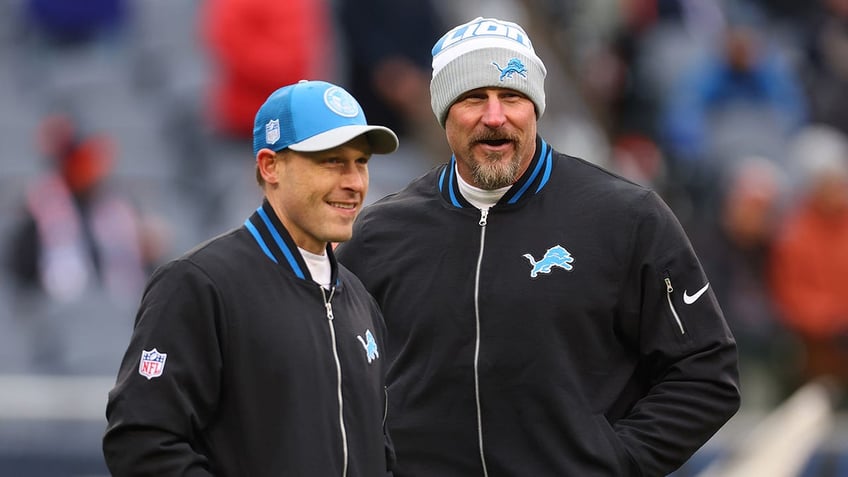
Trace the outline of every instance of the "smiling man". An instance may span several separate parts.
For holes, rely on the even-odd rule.
[[[430,103],[454,154],[447,163],[413,181],[407,188],[366,208],[355,223],[353,238],[336,249],[340,260],[358,275],[381,306],[390,338],[382,358],[390,362],[388,424],[397,454],[394,477],[557,476],[665,476],[681,465],[734,414],[739,405],[736,345],[693,249],[676,218],[655,192],[625,180],[586,161],[556,152],[537,133],[537,121],[545,111],[545,67],[523,29],[515,23],[479,17],[448,32],[434,45]]]
[[[385,331],[380,311],[359,280],[334,260],[332,243],[348,240],[368,189],[368,162],[372,154],[388,154],[399,146],[395,133],[385,127],[368,125],[358,102],[342,88],[322,81],[304,81],[276,90],[256,114],[253,145],[257,178],[265,200],[242,226],[204,243],[154,272],[148,284],[135,322],[135,327],[107,406],[108,425],[102,445],[111,474],[117,477],[134,475],[251,476],[308,475],[364,477],[387,475],[393,454],[383,423],[386,400],[383,351]]]

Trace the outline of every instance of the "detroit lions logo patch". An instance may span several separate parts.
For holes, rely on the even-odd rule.
[[[491,62],[500,72],[499,80],[502,81],[506,78],[512,79],[514,74],[518,74],[527,79],[527,70],[524,64],[517,58],[513,58],[508,61],[506,66],[502,68],[495,62]]]
[[[370,330],[366,330],[365,338],[357,334],[357,338],[365,349],[367,360],[369,364],[374,360],[378,358],[379,354],[376,342],[373,335]]]
[[[357,101],[348,92],[341,88],[334,86],[327,89],[324,94],[324,100],[325,104],[330,110],[339,115],[345,117],[354,117],[358,115],[360,110]]]
[[[549,274],[555,266],[570,272],[574,268],[571,264],[575,260],[568,251],[560,245],[557,245],[548,249],[542,258],[536,261],[532,255],[528,253],[522,256],[527,258],[531,265],[530,278],[536,278],[540,273]]]

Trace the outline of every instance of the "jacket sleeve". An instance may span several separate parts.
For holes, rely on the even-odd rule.
[[[186,260],[168,263],[153,274],[142,299],[129,345],[120,367],[115,387],[109,393],[106,414],[108,424],[103,440],[104,457],[113,476],[152,475],[212,476],[208,456],[202,453],[206,445],[201,436],[215,409],[219,395],[221,362],[219,324],[220,303],[213,285],[203,272]],[[144,354],[152,360],[142,360]],[[146,354],[154,350],[159,354]]]
[[[649,193],[636,223],[630,286],[634,297],[633,308],[638,316],[635,334],[640,357],[637,373],[644,383],[644,393],[614,425],[617,434],[644,476],[666,475],[680,466],[738,411],[740,403],[736,345],[697,256],[677,219],[656,194]]]

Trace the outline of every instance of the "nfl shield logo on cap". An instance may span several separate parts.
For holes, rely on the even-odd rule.
[[[271,145],[275,144],[280,138],[280,124],[278,119],[274,119],[267,122],[265,128],[266,144]]]

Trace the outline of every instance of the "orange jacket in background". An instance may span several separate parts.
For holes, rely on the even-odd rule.
[[[848,212],[835,216],[824,216],[808,205],[788,217],[777,239],[770,265],[773,290],[783,318],[789,327],[811,338],[828,338],[840,333],[848,333]]]

